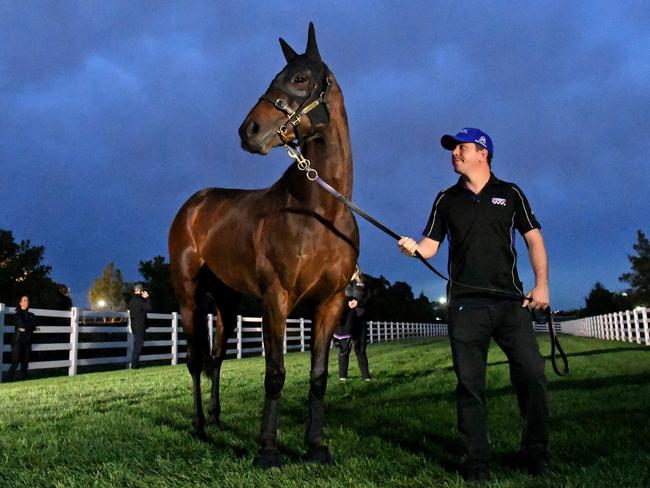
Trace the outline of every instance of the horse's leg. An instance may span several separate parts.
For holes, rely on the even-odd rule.
[[[316,309],[312,331],[311,348],[311,361],[310,388],[308,398],[308,419],[305,437],[308,448],[308,456],[311,461],[321,464],[332,464],[333,461],[325,444],[323,433],[325,417],[325,407],[324,400],[328,376],[328,359],[330,342],[339,319],[342,312],[344,297],[341,293],[320,304]]]
[[[216,293],[218,313],[216,323],[216,331],[214,339],[212,381],[211,397],[208,409],[208,420],[210,424],[219,425],[221,408],[220,401],[220,372],[222,364],[227,352],[227,341],[236,327],[237,321],[236,317],[237,305],[241,295],[230,289],[221,289]]]
[[[200,304],[203,299],[197,279],[186,278],[176,289],[179,299],[183,330],[187,339],[187,366],[192,378],[194,406],[194,413],[192,417],[192,423],[195,435],[202,440],[206,437],[204,428],[205,424],[205,418],[202,407],[201,388],[201,380],[200,376],[210,358],[207,331],[206,317]]]
[[[274,290],[267,293],[264,299],[263,325],[266,369],[265,376],[265,400],[262,417],[260,441],[261,447],[254,461],[256,465],[265,468],[280,466],[280,453],[276,443],[281,394],[284,385],[285,375],[283,348],[283,342],[286,325],[286,318],[288,314],[288,295],[286,291],[278,286]]]

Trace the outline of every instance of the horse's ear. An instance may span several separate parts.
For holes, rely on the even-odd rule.
[[[307,46],[305,54],[311,59],[315,61],[321,61],[320,55],[318,49],[316,39],[314,26],[312,22],[310,22],[309,25]]]
[[[291,62],[298,54],[294,51],[284,39],[280,38],[279,37],[279,41],[284,55],[287,62]]]

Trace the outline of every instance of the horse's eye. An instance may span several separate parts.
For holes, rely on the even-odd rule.
[[[307,82],[307,78],[305,76],[301,75],[297,75],[294,79],[293,82],[296,84],[302,84],[306,82]]]

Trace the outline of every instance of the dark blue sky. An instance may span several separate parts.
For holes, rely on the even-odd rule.
[[[60,2],[0,1],[0,228],[12,229],[16,237],[44,245],[53,278],[71,287],[76,305],[86,306],[88,288],[109,261],[114,261],[128,280],[137,280],[137,262],[166,252],[168,226],[180,206],[194,191],[207,186],[256,188],[268,186],[280,176],[290,161],[280,148],[263,158],[240,150],[237,130],[245,115],[285,63],[277,40],[281,36],[301,53],[305,47],[308,21],[314,21],[321,54],[336,76],[344,92],[351,131],[355,168],[354,199],[361,207],[398,232],[419,237],[436,193],[456,181],[448,153],[439,146],[440,135],[468,126],[480,127],[492,136],[495,146],[494,173],[502,179],[516,182],[525,191],[542,226],[550,258],[551,298],[555,308],[579,307],[596,280],[613,290],[625,288],[617,277],[628,269],[637,228],[650,233],[650,176],[648,130],[650,123],[650,4],[646,2],[525,2],[513,9],[512,2],[411,1],[407,2],[264,2],[64,1]],[[360,264],[365,272],[407,282],[433,299],[443,295],[444,284],[416,261],[402,257],[389,237],[360,221],[362,242]],[[527,289],[533,284],[525,248],[519,238],[519,269]],[[446,251],[431,261],[441,269],[446,269]]]

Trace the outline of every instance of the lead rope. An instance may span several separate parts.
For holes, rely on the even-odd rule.
[[[315,182],[328,193],[370,223],[396,240],[400,240],[401,236],[372,217],[326,182],[319,176],[317,170],[313,169],[309,160],[302,155],[299,146],[293,145],[283,139],[284,145],[290,157],[295,160],[299,170],[304,171],[308,180]],[[564,376],[569,373],[568,359],[560,344],[556,334],[552,310],[550,304],[544,309],[551,342],[551,362],[554,372],[559,376]],[[416,250],[414,255],[428,268],[435,274],[449,283],[477,290],[500,294],[512,299],[530,301],[530,298],[522,294],[518,295],[504,290],[465,284],[453,280],[440,272],[434,267]],[[563,363],[563,370],[559,369],[556,358],[556,348]],[[538,321],[533,310],[530,311],[534,321]]]

